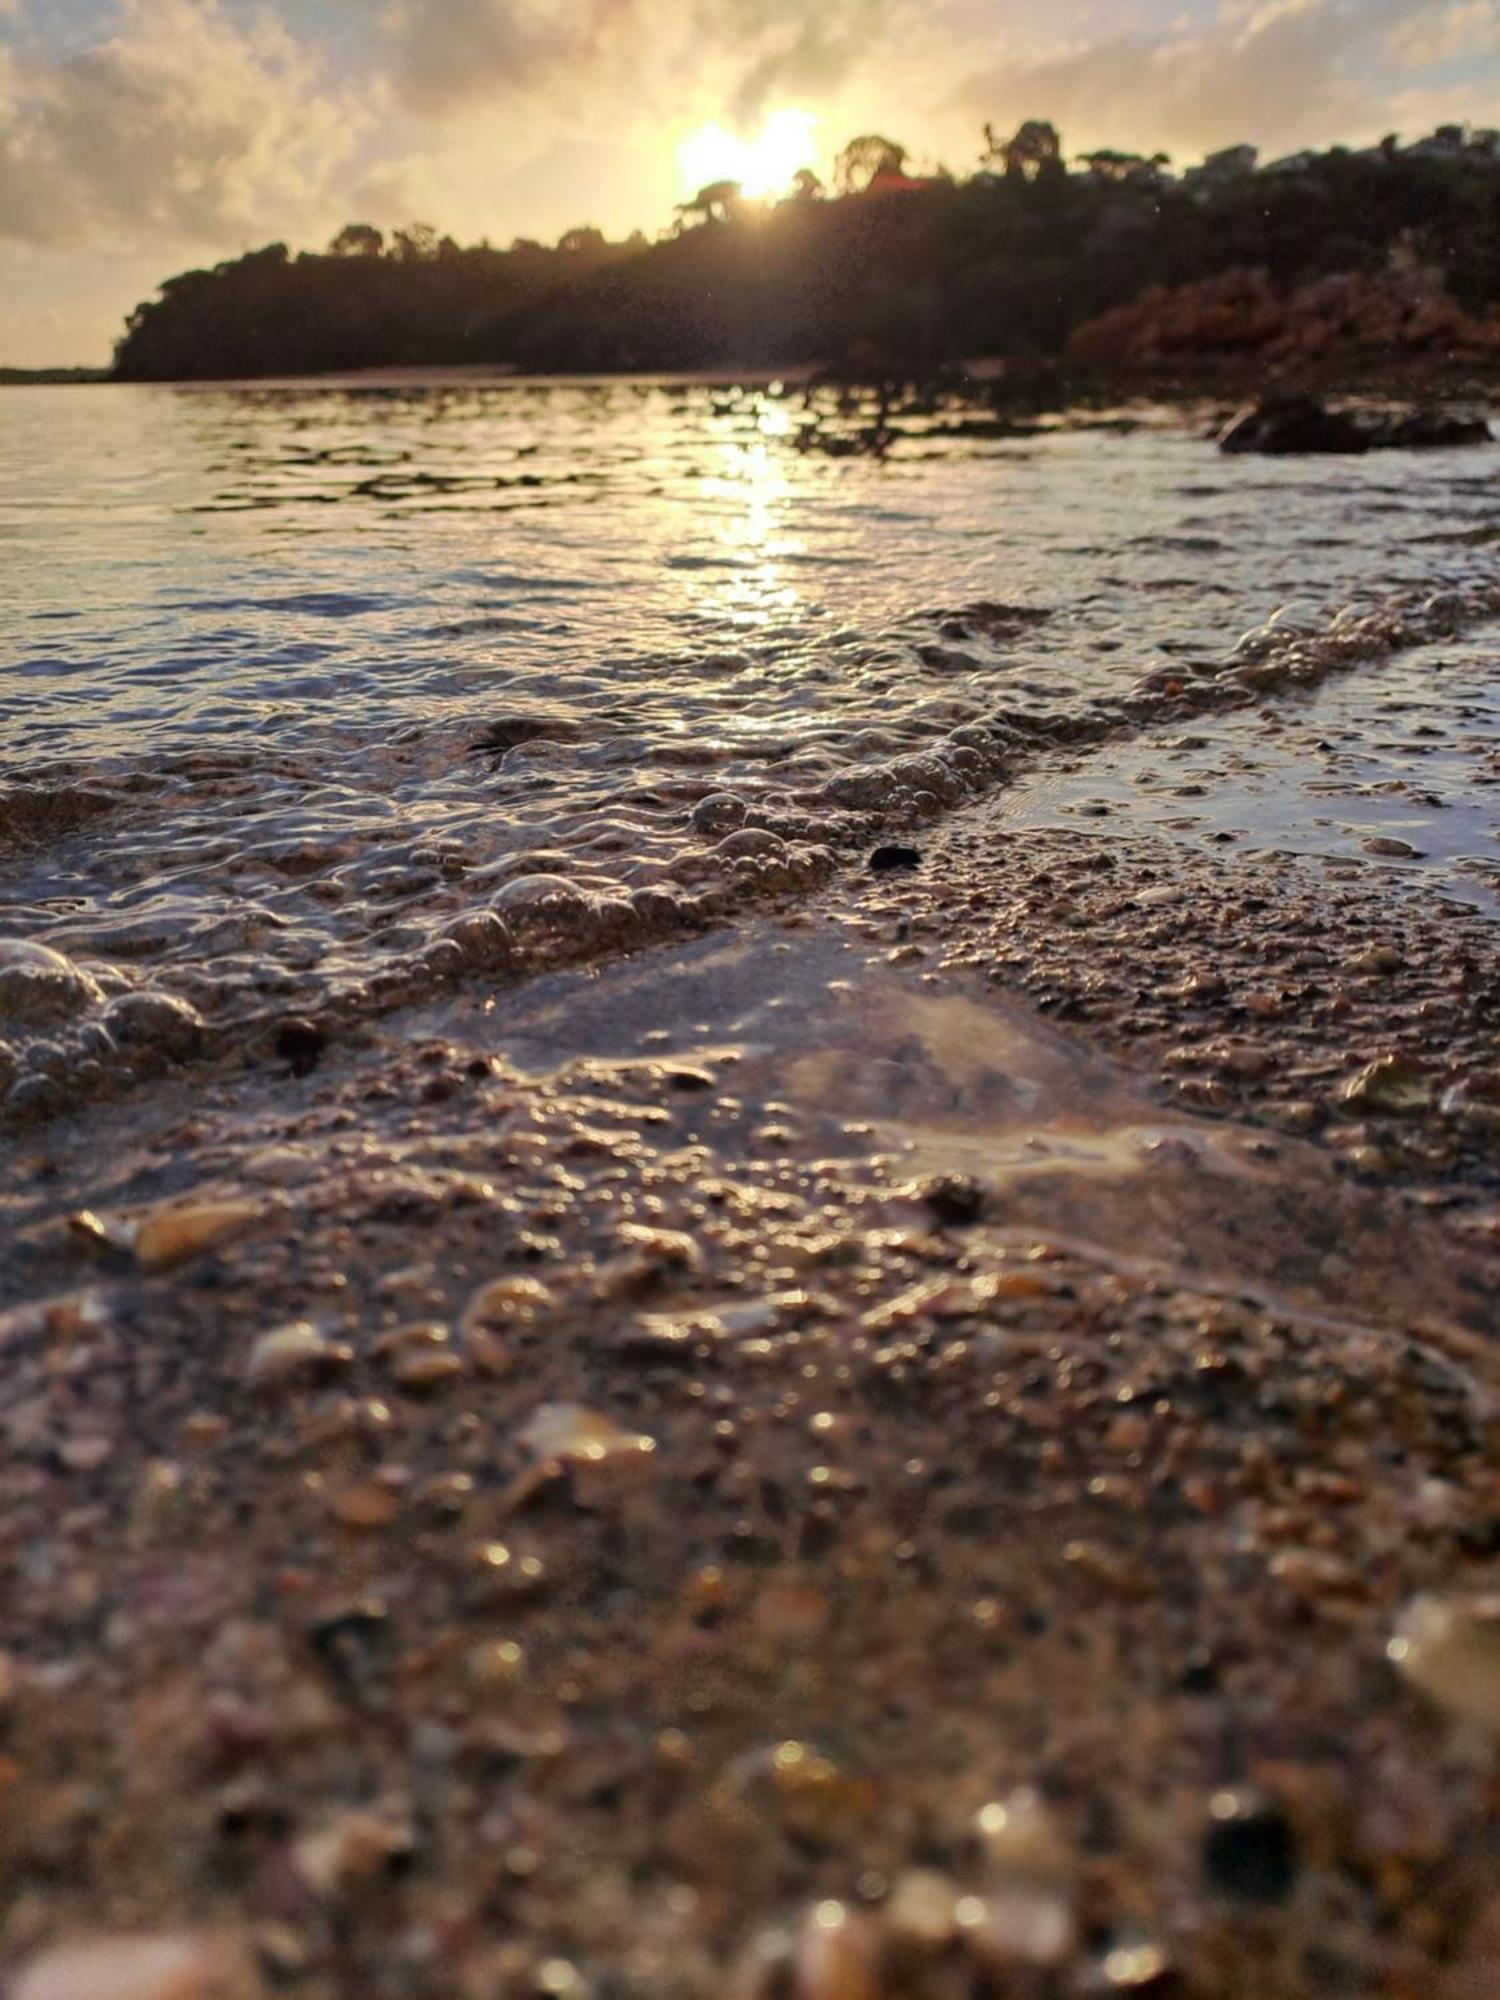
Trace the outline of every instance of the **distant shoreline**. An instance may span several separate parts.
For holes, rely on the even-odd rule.
[[[116,380],[112,370],[77,367],[47,367],[34,369],[10,367],[0,367],[0,387],[57,386],[95,386]]]
[[[928,375],[893,370],[888,380],[902,380],[917,388],[940,387],[956,399],[970,394],[983,401],[1057,409],[1115,399],[1185,403],[1197,400],[1241,401],[1278,389],[1298,388],[1329,398],[1488,400],[1500,393],[1500,361],[1445,353],[1390,355],[1363,352],[1300,358],[1217,354],[1165,356],[1156,364],[1070,366],[1054,359],[1017,365],[998,357],[974,357],[936,368]],[[506,363],[412,365],[263,376],[191,377],[148,382],[120,378],[108,369],[0,369],[0,387],[116,387],[187,391],[393,391],[514,385],[531,388],[580,387],[618,383],[705,389],[842,387],[874,389],[880,385],[878,372],[847,374],[832,364],[806,361],[778,366],[757,363],[688,369],[608,369],[531,371]]]

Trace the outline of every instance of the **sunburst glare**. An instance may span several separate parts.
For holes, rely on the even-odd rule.
[[[746,138],[714,122],[684,135],[677,147],[679,191],[685,197],[710,184],[723,181],[738,182],[743,194],[752,199],[772,198],[789,191],[799,170],[813,165],[817,155],[816,130],[819,120],[808,111],[787,107],[770,114],[757,134]]]

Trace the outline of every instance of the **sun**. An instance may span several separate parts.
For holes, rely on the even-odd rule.
[[[714,122],[683,136],[676,149],[680,191],[684,198],[717,181],[735,181],[748,198],[765,199],[788,193],[799,170],[813,164],[817,150],[814,134],[818,120],[805,110],[785,108],[769,114],[757,135],[746,139]]]

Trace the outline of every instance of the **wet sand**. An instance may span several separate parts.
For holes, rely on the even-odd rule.
[[[166,1076],[94,1117],[20,1133],[0,1178],[9,1243],[0,1326],[6,1619],[0,1661],[0,1954],[18,2000],[294,1995],[320,2000],[484,2000],[539,1995],[823,2000],[1169,1993],[1218,2000],[1389,1994],[1479,2000],[1500,1988],[1497,1623],[1500,1205],[1493,916],[1385,852],[1261,840],[1255,803],[1275,777],[1160,733],[1130,752],[1169,792],[1213,772],[1214,809],[1119,803],[1120,761],[1067,758],[913,836],[918,866],[844,875],[804,909],[505,989],[469,980],[440,1004],[353,1026],[318,1059]],[[1287,755],[1307,769],[1323,716],[1292,711]]]

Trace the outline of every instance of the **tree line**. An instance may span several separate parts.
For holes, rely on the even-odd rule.
[[[809,170],[780,203],[747,202],[729,181],[700,190],[658,239],[610,240],[594,227],[570,229],[555,244],[463,245],[419,223],[386,235],[368,223],[348,223],[322,252],[293,253],[283,242],[170,278],[130,316],[115,355],[116,375],[129,381],[249,377],[395,366],[487,363],[540,371],[675,370],[826,363],[916,373],[976,355],[1039,357],[1061,354],[1073,330],[1152,286],[1186,286],[1238,267],[1265,272],[1272,287],[1288,290],[1330,273],[1378,271],[1397,245],[1446,270],[1455,298],[1476,312],[1500,302],[1500,165],[1475,147],[1333,149],[1260,173],[1243,165],[1173,178],[1166,156],[1100,151],[1070,167],[1054,127],[1032,119],[1007,138],[988,130],[980,169],[966,176],[909,173],[907,149],[880,134],[860,135],[838,156],[831,193]]]

